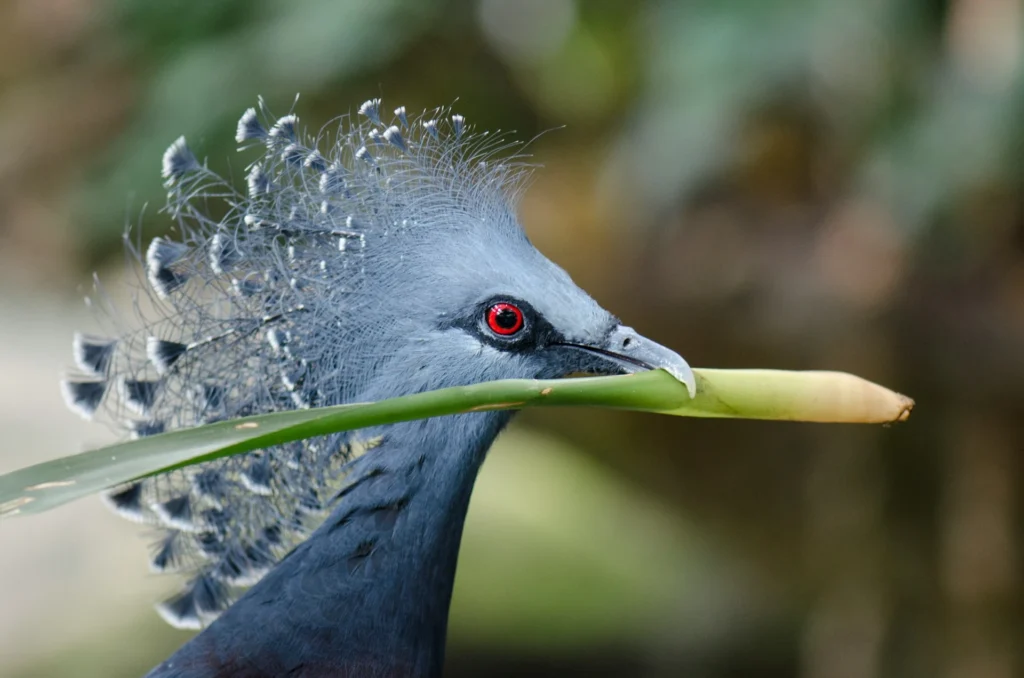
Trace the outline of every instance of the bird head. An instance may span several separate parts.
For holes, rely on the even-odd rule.
[[[255,141],[269,149],[251,170],[245,220],[274,227],[236,230],[232,237],[249,257],[274,250],[267,238],[279,238],[282,222],[298,235],[288,249],[287,269],[277,271],[278,279],[294,281],[291,306],[303,306],[305,313],[282,321],[279,329],[290,329],[294,357],[317,368],[315,403],[394,396],[420,390],[509,378],[555,378],[577,373],[614,374],[663,367],[694,390],[694,376],[683,358],[623,326],[532,245],[516,219],[516,204],[531,168],[499,134],[475,133],[462,116],[438,109],[410,121],[400,107],[390,122],[383,120],[379,100],[367,101],[325,158],[314,140],[302,139],[291,116],[262,128],[249,113],[239,124],[239,142]],[[339,246],[324,246],[322,234],[335,232]],[[269,312],[265,300],[256,311]]]
[[[358,318],[376,317],[363,341],[377,353],[378,371],[370,380],[396,384],[385,394],[396,395],[410,391],[510,378],[557,378],[579,373],[610,375],[663,367],[693,389],[694,375],[683,358],[625,326],[577,286],[566,272],[544,256],[531,244],[516,221],[511,206],[496,195],[486,195],[466,208],[438,216],[444,223],[419,222],[416,231],[387,235],[367,243],[368,258],[372,263],[364,280],[368,304],[352,310],[349,323],[358,324]],[[385,328],[392,334],[387,340],[378,333]]]
[[[356,116],[317,136],[304,133],[295,114],[274,118],[262,104],[243,113],[235,137],[245,153],[255,149],[242,191],[198,161],[182,137],[171,145],[162,159],[169,214],[176,224],[178,238],[155,238],[139,256],[155,308],[138,332],[107,338],[77,335],[73,352],[81,374],[64,382],[65,397],[74,409],[89,418],[100,411],[135,437],[258,413],[380,399],[439,388],[510,378],[556,378],[580,373],[608,375],[663,368],[695,391],[694,375],[683,358],[621,324],[530,243],[514,211],[530,168],[501,136],[474,132],[461,116],[440,108],[411,120],[402,107],[385,121],[377,99],[363,103]],[[329,512],[332,482],[347,482],[354,444],[345,437],[277,447],[130,484],[109,494],[110,503],[123,516],[168,527],[151,563],[156,571],[183,570],[194,575],[187,589],[160,609],[174,625],[195,627],[224,608],[233,589],[256,581]],[[485,450],[499,426],[478,435],[476,448]]]

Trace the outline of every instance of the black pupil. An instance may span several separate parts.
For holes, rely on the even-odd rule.
[[[512,330],[518,323],[518,314],[513,310],[509,308],[503,308],[496,313],[494,320],[498,327],[504,330]]]

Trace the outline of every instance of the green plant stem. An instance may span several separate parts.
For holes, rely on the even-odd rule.
[[[905,420],[914,401],[852,375],[828,372],[783,372],[764,370],[703,370],[696,370],[699,391],[691,401],[685,386],[661,370],[622,376],[551,380],[510,380],[490,382],[409,395],[378,402],[272,413],[165,433],[43,463],[0,476],[0,517],[37,513],[131,480],[286,442],[389,423],[476,411],[544,406],[600,406],[683,416],[878,423]]]

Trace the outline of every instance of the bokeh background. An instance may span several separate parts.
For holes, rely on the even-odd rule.
[[[632,676],[856,678],[897,677],[1010,678],[1024,674],[1024,8],[1019,0],[160,0],[3,0],[0,11],[0,471],[109,442],[105,432],[63,411],[56,378],[70,359],[70,333],[93,323],[82,303],[93,270],[115,291],[126,273],[119,236],[148,203],[145,234],[161,233],[159,159],[179,133],[219,171],[233,166],[235,120],[261,94],[280,112],[301,92],[297,110],[314,128],[374,95],[413,111],[450,103],[481,128],[517,130],[542,166],[522,203],[522,221],[537,245],[622,319],[702,366],[849,370],[916,397],[919,406],[908,424],[885,428],[684,420],[585,410],[528,412],[497,445],[474,494],[452,611],[449,676]],[[137,676],[188,637],[163,625],[149,607],[176,582],[146,573],[147,535],[89,499],[39,517],[0,524],[0,676]]]

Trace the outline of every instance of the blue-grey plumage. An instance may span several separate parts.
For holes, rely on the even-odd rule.
[[[662,366],[693,387],[693,375],[683,358],[623,326],[531,245],[515,218],[514,206],[528,170],[520,156],[499,157],[512,146],[497,136],[473,132],[462,116],[439,109],[410,120],[403,106],[385,121],[379,100],[370,100],[330,137],[309,138],[293,114],[274,120],[262,106],[245,111],[236,129],[238,143],[264,150],[248,169],[245,192],[237,190],[198,161],[182,137],[164,155],[168,208],[183,234],[179,242],[157,237],[140,260],[162,317],[145,321],[146,330],[111,339],[76,339],[76,360],[87,376],[64,382],[69,404],[85,416],[103,412],[135,437],[254,413],[363,401],[504,378],[555,378],[577,373],[615,374]],[[507,412],[480,412],[382,427],[279,446],[138,482],[112,491],[107,500],[120,514],[167,530],[154,549],[152,569],[186,573],[188,585],[158,609],[171,624],[205,630],[153,672],[153,676],[437,676],[441,669],[448,609],[462,527],[474,480],[488,448],[512,415]],[[209,212],[212,200],[222,200],[224,210]]]

